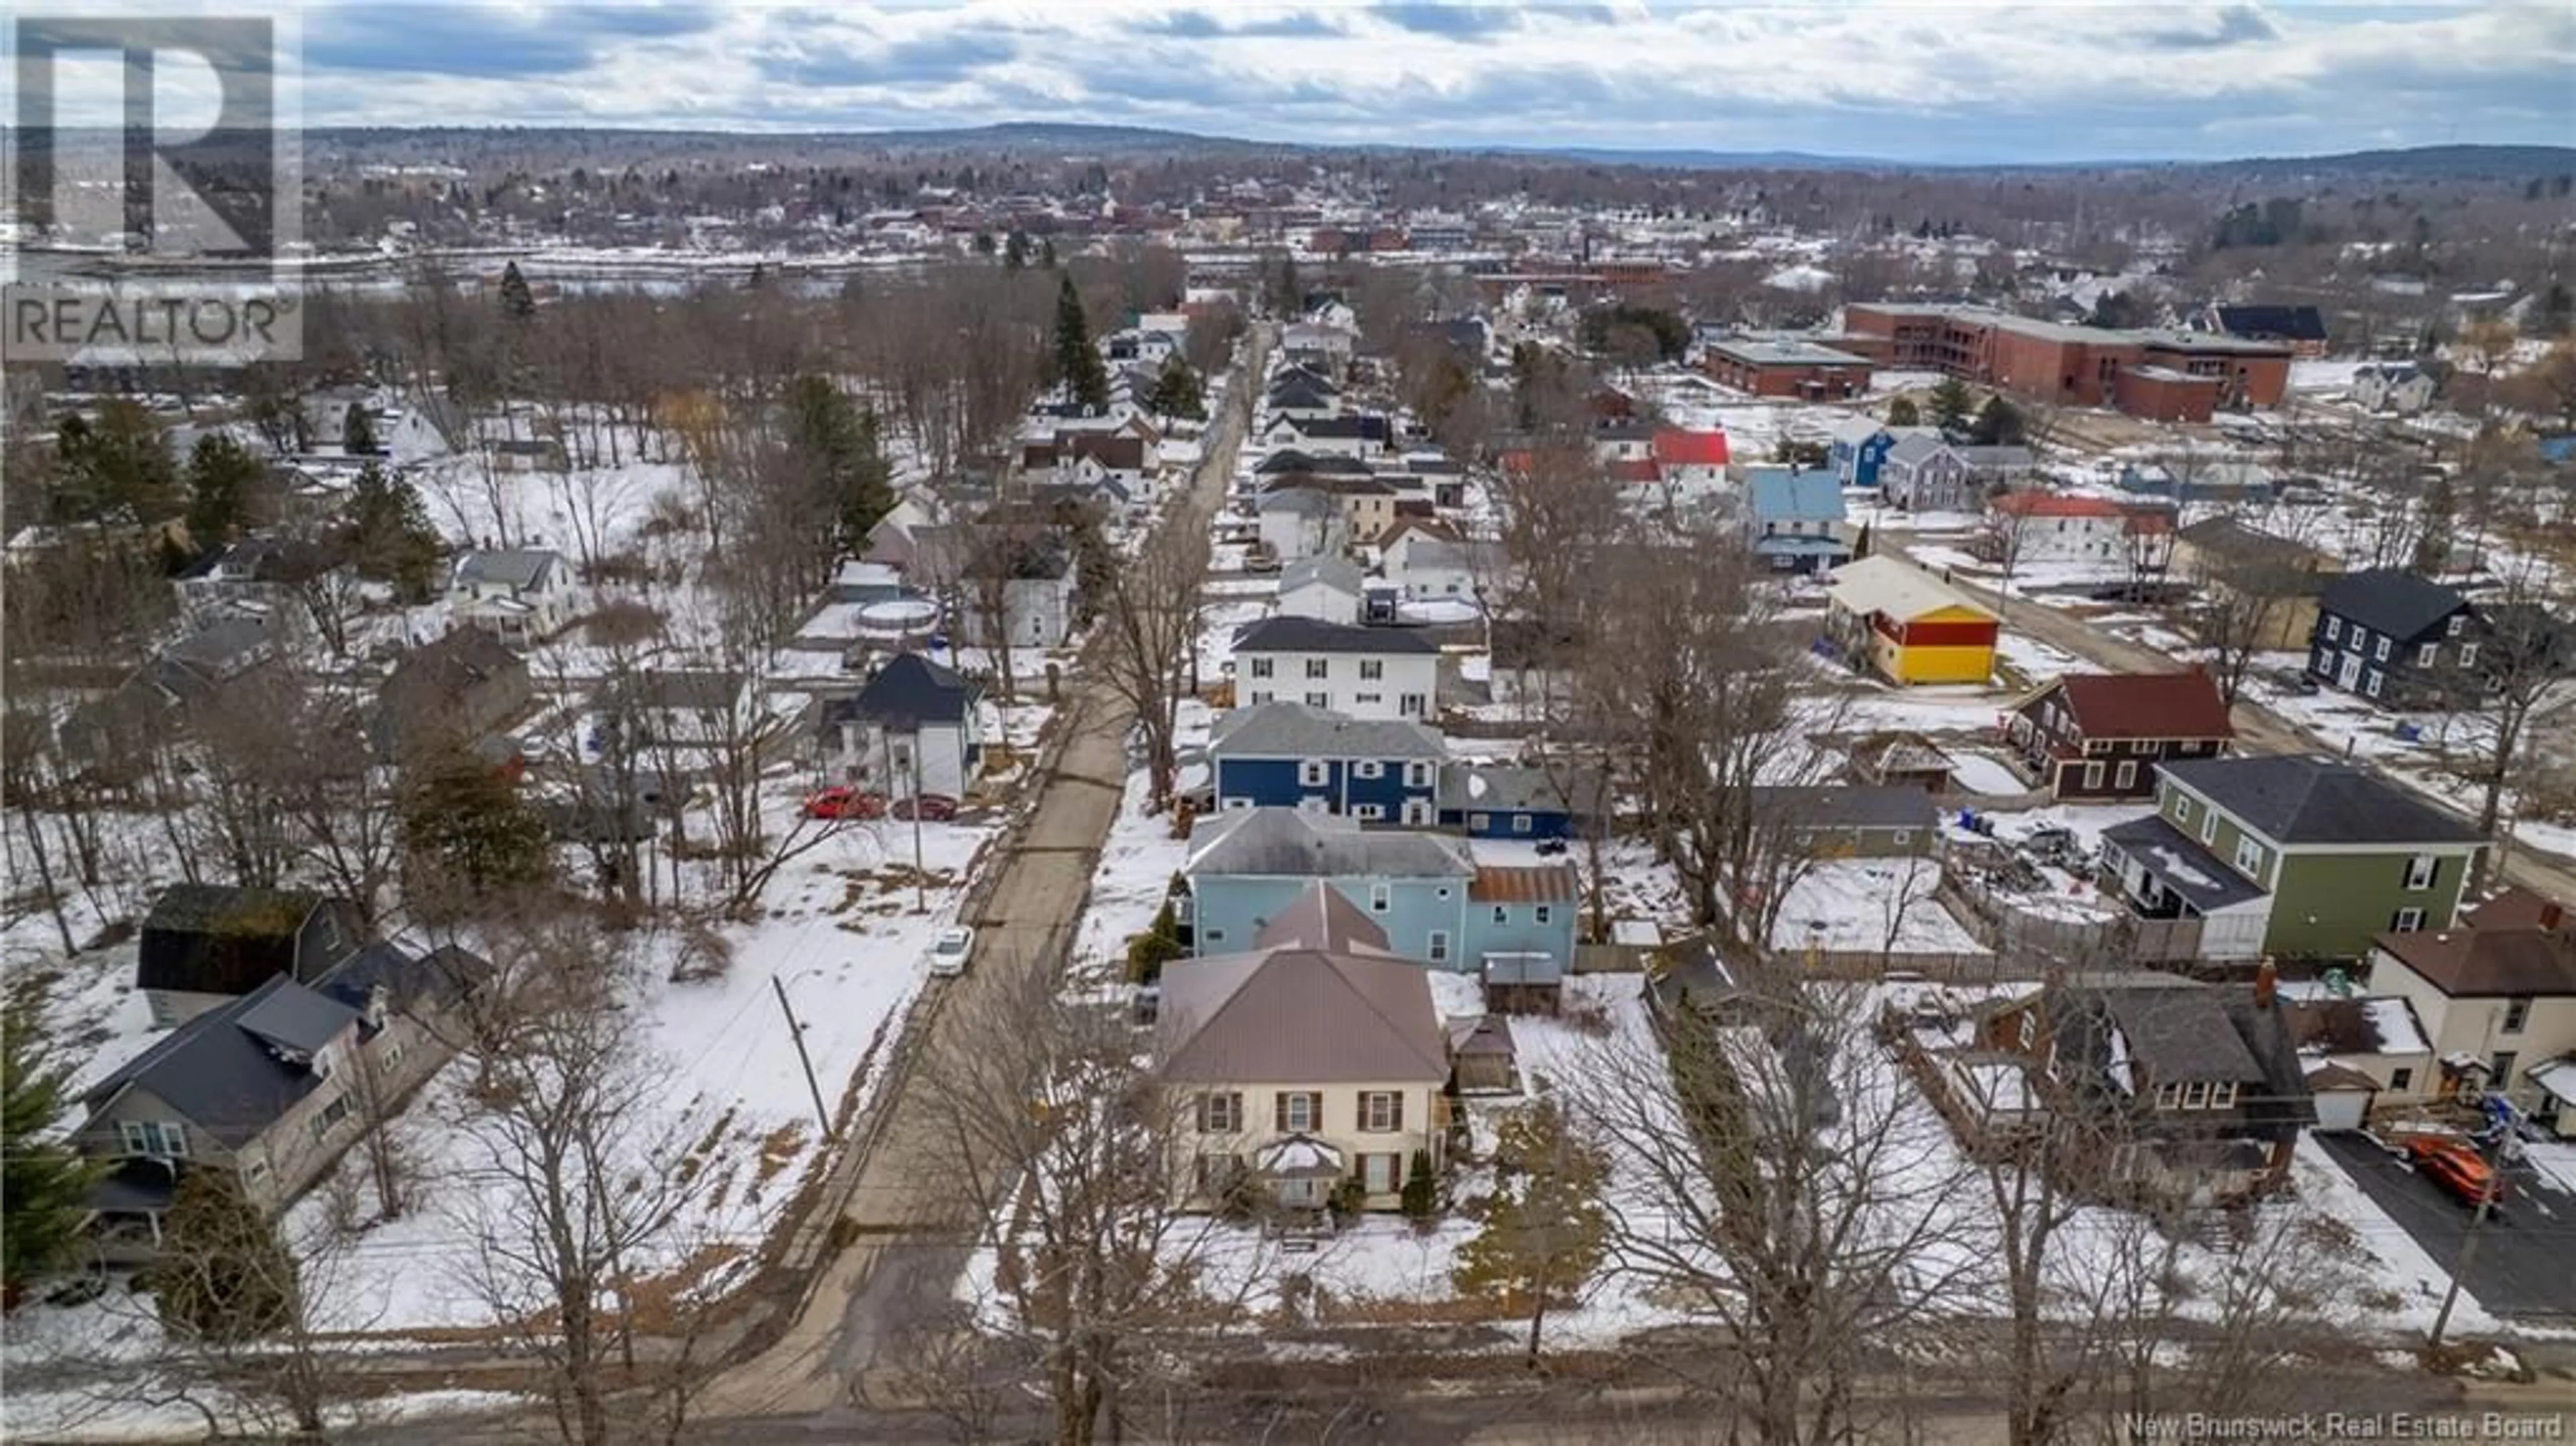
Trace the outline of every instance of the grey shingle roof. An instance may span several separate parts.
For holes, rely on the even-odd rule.
[[[1901,785],[1781,785],[1756,788],[1755,809],[1767,813],[1776,810],[1779,817],[1799,827],[1869,829],[1932,829],[1939,815],[1933,798],[1924,788]]]
[[[1516,765],[1486,765],[1453,761],[1442,768],[1438,796],[1439,808],[1448,811],[1569,811],[1565,795],[1551,780],[1545,768]],[[1572,770],[1569,775],[1573,790],[1587,810],[1597,806],[1602,780],[1593,770]]]
[[[2468,821],[2439,808],[2353,764],[2312,756],[2253,756],[2160,763],[2158,769],[2177,783],[2205,797],[2278,844],[2463,844],[2479,842],[2481,835]]]
[[[1410,629],[1338,624],[1284,614],[1260,620],[1242,628],[1233,642],[1236,652],[1268,652],[1437,655],[1439,647]]]
[[[1346,558],[1335,554],[1320,554],[1289,563],[1280,574],[1280,590],[1284,593],[1318,582],[1355,596],[1360,592],[1363,575],[1357,565]]]
[[[1286,808],[1259,808],[1224,812],[1200,823],[1185,872],[1194,877],[1417,878],[1469,879],[1476,871],[1465,842],[1445,836],[1404,832],[1363,832],[1355,820]]]
[[[262,991],[260,997],[234,1016],[238,1027],[278,1052],[310,1058],[328,1044],[353,1019],[352,1006],[310,988]]]
[[[2400,569],[2382,568],[2345,574],[2326,581],[2319,595],[2319,607],[2401,641],[2411,640],[2433,629],[2468,604],[2459,592]]]
[[[977,691],[961,674],[909,651],[890,659],[856,695],[829,703],[822,714],[827,725],[860,719],[899,729],[913,729],[928,721],[955,722],[973,705]]]
[[[1356,719],[1294,701],[1282,700],[1234,708],[1218,719],[1211,732],[1208,753],[1212,758],[1437,759],[1444,753],[1441,735],[1424,725],[1404,720]]]
[[[1163,970],[1160,1022],[1164,1079],[1177,1083],[1437,1083],[1448,1078],[1446,1046],[1424,969],[1411,963],[1298,948],[1175,962]]]
[[[512,549],[508,550],[479,550],[468,554],[458,563],[455,576],[458,582],[473,582],[505,586],[521,591],[539,587],[553,570],[564,564],[560,554],[547,549]]]
[[[323,1040],[358,1020],[357,1011],[277,975],[254,991],[185,1022],[143,1054],[93,1085],[83,1097],[95,1110],[129,1085],[141,1087],[186,1114],[189,1122],[213,1134],[228,1147],[238,1148],[257,1138],[290,1107],[325,1083],[305,1063],[286,1061],[245,1023],[251,1018],[291,1018],[299,1035],[310,1038],[336,1018]]]

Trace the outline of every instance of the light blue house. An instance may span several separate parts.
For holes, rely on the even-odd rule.
[[[1324,881],[1386,933],[1389,950],[1434,968],[1480,974],[1503,967],[1520,983],[1560,977],[1573,958],[1579,882],[1572,866],[1479,867],[1464,839],[1435,834],[1362,830],[1353,819],[1290,808],[1257,808],[1216,814],[1200,823],[1182,874],[1189,893],[1193,948],[1202,956],[1240,951],[1315,881]]]
[[[1387,822],[1425,828],[1435,824],[1443,746],[1439,732],[1423,724],[1398,719],[1356,719],[1294,701],[1280,700],[1232,709],[1215,723],[1207,750],[1219,809],[1298,808],[1346,816],[1363,823]]]
[[[1851,560],[1843,494],[1835,473],[1763,465],[1746,471],[1745,529],[1752,550],[1778,572],[1813,573]]]

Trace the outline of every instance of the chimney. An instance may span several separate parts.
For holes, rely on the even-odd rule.
[[[2538,927],[2545,932],[2555,932],[2559,930],[2564,919],[2564,910],[2562,905],[2554,899],[2543,903],[2538,915]]]
[[[372,1030],[384,1028],[389,1005],[389,989],[382,981],[370,984],[362,1012],[362,1018],[367,1027]]]
[[[2255,977],[2253,996],[2255,1005],[2259,1008],[2268,1010],[2274,1006],[2277,993],[2277,971],[2273,960],[2268,956],[2262,959]]]

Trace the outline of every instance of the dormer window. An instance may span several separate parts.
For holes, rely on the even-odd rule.
[[[2466,619],[2466,613],[2455,613],[2447,620],[2445,632],[2446,637],[2456,638],[2463,632]]]

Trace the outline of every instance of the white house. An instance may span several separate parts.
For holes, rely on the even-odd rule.
[[[1245,706],[1284,698],[1358,719],[1423,718],[1435,714],[1439,648],[1416,632],[1402,628],[1353,626],[1282,615],[1252,623],[1236,635],[1234,654],[1238,703]]]
[[[447,594],[453,620],[521,644],[552,634],[566,621],[572,605],[573,583],[570,565],[559,553],[546,549],[474,550],[461,559],[453,572]]]
[[[2438,387],[2433,374],[2411,362],[2368,363],[2355,370],[2350,386],[2350,395],[2355,402],[2371,411],[2410,415],[2421,412],[2432,403]]]
[[[1277,610],[1281,615],[1310,618],[1317,621],[1347,626],[1358,624],[1362,592],[1362,575],[1357,565],[1340,555],[1326,554],[1305,558],[1283,568]]]
[[[2380,934],[2369,956],[2369,992],[2402,998],[2410,1005],[2453,1087],[2467,1083],[2502,1093],[2563,1136],[2576,1133],[2576,1079],[2550,1066],[2576,1056],[2576,920],[2562,906],[2516,888],[2470,912],[2454,927]],[[2445,1092],[2430,1086],[2418,1086],[2421,1094]]]
[[[1480,581],[1476,574],[1474,554],[1466,543],[1439,530],[1416,523],[1401,523],[1381,542],[1382,573],[1398,584],[1407,599],[1450,598],[1473,599],[1479,595]]]
[[[1033,534],[1016,547],[986,549],[966,564],[952,603],[962,639],[970,646],[991,647],[1006,641],[1014,647],[1060,647],[1068,638],[1074,625],[1076,573],[1070,545],[1053,533]],[[995,614],[994,572],[1002,570],[1009,575],[1000,579],[999,614]]]
[[[629,762],[654,767],[675,754],[734,748],[758,736],[765,724],[751,676],[730,670],[652,670],[614,678],[589,700],[581,740],[582,761],[595,763],[622,755]]]
[[[977,688],[954,671],[907,651],[888,661],[857,694],[826,702],[821,712],[823,776],[893,798],[921,793],[963,797],[980,773],[982,740]]]
[[[2008,494],[1993,500],[1978,546],[1991,557],[2019,565],[2037,564],[2122,566],[2128,555],[2128,538],[2132,523],[2132,510],[2106,498],[2029,491]]]
[[[1336,552],[1347,537],[1346,509],[1339,498],[1307,488],[1280,488],[1264,494],[1257,503],[1258,535],[1270,555],[1284,563]]]

